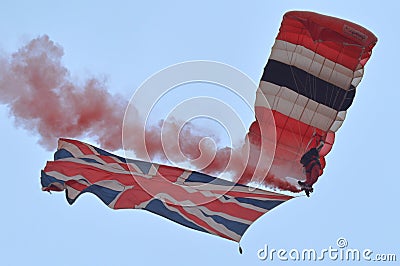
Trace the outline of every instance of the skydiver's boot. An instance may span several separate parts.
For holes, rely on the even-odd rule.
[[[305,191],[305,192],[308,198],[311,195],[309,194],[313,192],[313,190],[312,186],[311,186],[308,184],[302,181],[298,181],[298,183],[303,191]]]
[[[310,194],[313,192],[313,188],[309,186],[308,186],[303,189],[305,192],[308,198],[309,196],[310,198]]]

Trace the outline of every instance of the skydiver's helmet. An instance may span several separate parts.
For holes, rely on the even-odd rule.
[[[317,160],[319,163],[319,153],[317,149],[316,148],[312,148],[301,157],[300,162],[304,167],[308,165],[311,162]]]

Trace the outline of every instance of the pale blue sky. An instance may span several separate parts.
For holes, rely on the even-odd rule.
[[[38,137],[15,126],[6,106],[0,106],[0,137],[2,178],[0,234],[0,265],[254,265],[271,263],[257,259],[257,250],[267,244],[272,248],[310,248],[321,249],[336,245],[336,238],[345,237],[352,248],[368,248],[377,253],[396,253],[399,261],[400,257],[398,190],[400,186],[398,170],[399,92],[397,83],[399,55],[398,15],[399,5],[394,1],[309,1],[247,1],[237,5],[230,1],[203,1],[193,4],[183,1],[146,1],[146,5],[131,1],[66,1],[58,3],[54,1],[14,1],[2,2],[0,10],[0,52],[11,53],[31,39],[46,34],[65,49],[64,62],[76,79],[83,79],[89,76],[107,77],[110,91],[120,94],[129,99],[132,93],[146,78],[165,67],[187,60],[210,60],[222,62],[240,69],[258,83],[283,15],[287,10],[309,10],[347,19],[364,26],[376,34],[378,41],[344,125],[338,132],[334,148],[327,158],[327,166],[311,198],[300,197],[284,204],[265,215],[251,226],[242,239],[243,255],[238,255],[236,243],[188,229],[144,211],[132,210],[112,211],[92,195],[85,195],[70,207],[62,193],[47,194],[41,191],[39,175],[47,160],[51,160],[53,151],[47,151],[37,143]],[[292,265],[307,265],[304,261]]]

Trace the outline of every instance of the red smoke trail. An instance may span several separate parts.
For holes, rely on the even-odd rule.
[[[283,178],[279,178],[269,171],[270,165],[261,153],[262,145],[261,133],[253,129],[253,134],[248,134],[243,144],[235,148],[226,147],[220,148],[202,143],[203,138],[210,138],[218,142],[218,138],[210,132],[202,132],[190,123],[186,123],[181,128],[181,124],[176,121],[162,121],[146,130],[145,135],[145,149],[139,149],[140,143],[133,143],[133,150],[142,150],[146,152],[150,159],[173,163],[190,162],[190,168],[210,175],[217,176],[225,171],[232,177],[234,181],[244,184],[251,182],[272,188],[282,190],[294,192],[299,192],[298,187],[287,180]],[[272,146],[266,145],[262,149],[268,149]],[[165,133],[161,138],[161,133],[164,129]],[[272,154],[267,150],[267,157]],[[139,157],[146,157],[139,153]],[[258,123],[253,122],[253,127]],[[177,136],[179,136],[177,143]]]
[[[119,97],[111,95],[107,90],[104,81],[93,78],[89,79],[81,86],[72,81],[69,71],[62,64],[63,49],[52,41],[45,35],[32,40],[8,58],[0,58],[0,103],[6,104],[10,109],[10,113],[15,119],[17,124],[40,135],[40,144],[49,149],[54,148],[58,137],[67,137],[74,138],[87,136],[95,138],[103,147],[113,150],[121,148],[121,135],[122,119],[127,102]]]
[[[73,81],[67,68],[63,66],[61,60],[64,53],[62,48],[45,35],[32,40],[9,57],[0,57],[0,103],[8,106],[11,114],[15,119],[16,124],[40,136],[39,143],[48,149],[54,149],[58,138],[62,137],[71,138],[91,137],[105,149],[114,150],[122,148],[122,123],[125,109],[128,102],[119,96],[110,94],[103,80],[92,78],[85,80],[84,85],[80,85]],[[187,122],[181,129],[180,124],[175,121],[160,121],[160,123],[145,130],[145,150],[137,145],[135,151],[139,158],[145,153],[149,155],[150,159],[165,161],[169,159],[174,163],[190,162],[193,167],[205,173],[217,175],[226,168],[236,180],[245,184],[251,180],[256,171],[257,163],[259,159],[259,151],[251,147],[248,140],[241,146],[237,148],[219,148],[214,144],[201,141],[206,137],[213,139],[218,142],[217,137],[210,132],[200,131]],[[288,190],[294,190],[287,182],[267,175],[262,183],[277,188]],[[143,131],[143,120],[138,115],[128,127],[134,132]],[[168,131],[161,143],[161,124]],[[164,149],[173,150],[167,154],[174,156],[166,158]],[[134,139],[134,142],[141,143],[144,139]],[[250,157],[247,156],[250,146]],[[176,137],[179,136],[177,146]]]

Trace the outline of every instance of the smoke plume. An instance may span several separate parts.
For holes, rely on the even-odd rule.
[[[124,113],[128,103],[126,99],[109,93],[105,81],[94,78],[89,78],[80,83],[73,80],[69,71],[62,63],[62,58],[64,54],[63,48],[44,35],[32,40],[13,54],[0,56],[0,103],[7,106],[17,125],[39,136],[39,143],[48,149],[54,149],[58,138],[77,138],[88,137],[99,143],[101,147],[110,150],[116,150],[122,148],[122,124]],[[274,187],[294,191],[296,187],[290,187],[287,182],[267,175],[268,169],[261,169],[265,164],[259,150],[254,148],[247,139],[237,147],[218,147],[218,137],[209,132],[197,130],[191,123],[187,123],[183,126],[176,121],[165,121],[161,120],[159,124],[143,129],[143,123],[144,119],[138,116],[134,118],[132,124],[125,125],[133,132],[144,132],[145,140],[139,135],[133,135],[132,146],[139,159],[145,153],[153,160],[177,163],[185,163],[191,167],[208,174],[217,175],[225,170],[230,173],[234,180],[243,183],[251,182],[253,177],[260,169],[265,170],[263,176],[267,180],[261,179],[259,183]],[[166,132],[161,142],[161,125]]]
[[[82,137],[92,137],[105,148],[113,150],[121,148],[121,135],[122,119],[127,102],[120,97],[112,95],[108,92],[104,81],[93,78],[87,79],[82,86],[73,81],[67,68],[62,65],[63,49],[45,35],[32,40],[10,56],[0,58],[0,103],[5,104],[9,107],[10,113],[15,119],[16,124],[30,131],[38,134],[40,138],[39,142],[48,149],[53,149],[59,137],[77,138]]]

